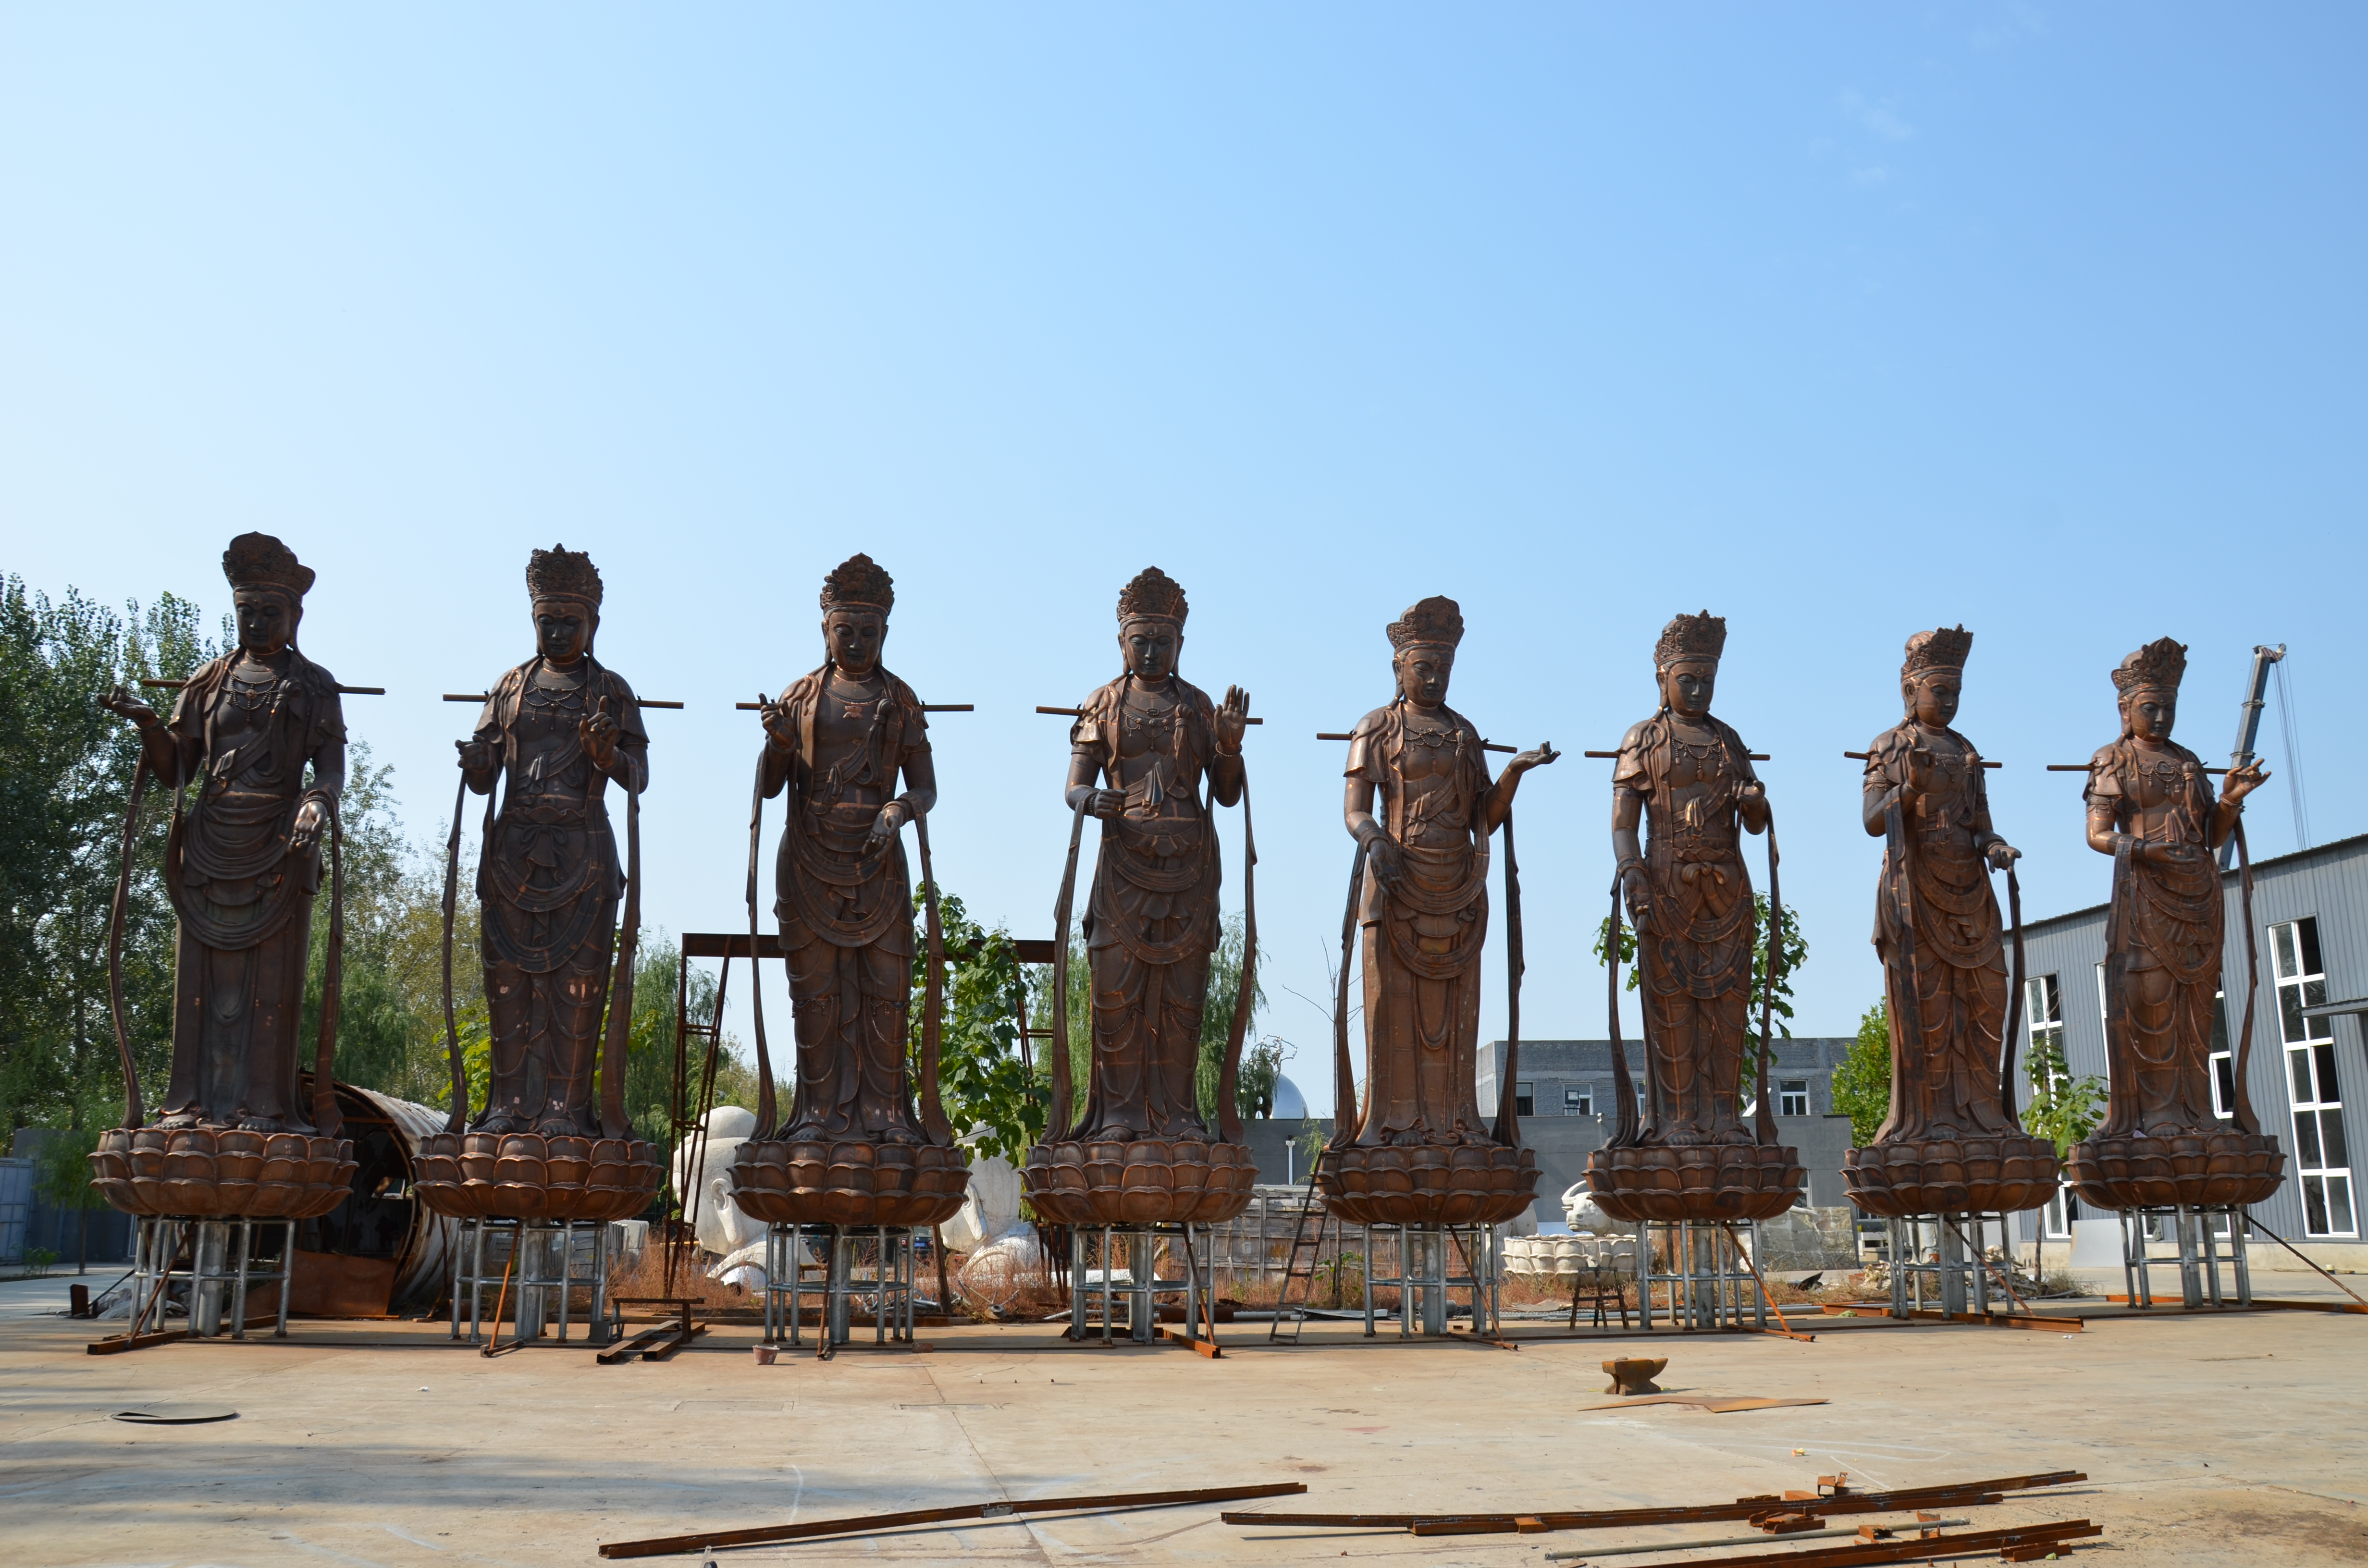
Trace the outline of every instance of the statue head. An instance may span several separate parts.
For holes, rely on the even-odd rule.
[[[1725,619],[1711,616],[1706,609],[1696,615],[1679,614],[1668,623],[1656,644],[1655,654],[1656,676],[1665,709],[1691,720],[1705,718],[1710,714],[1718,666],[1726,636]]]
[[[1961,699],[1964,668],[1974,635],[1959,627],[1919,631],[1907,638],[1901,673],[1901,692],[1907,713],[1930,728],[1947,729],[1953,721]]]
[[[276,654],[294,645],[302,610],[302,599],[316,577],[312,569],[302,566],[293,552],[274,536],[250,531],[235,538],[222,555],[222,570],[233,590],[239,640],[242,649],[256,654]]]
[[[1189,606],[1183,589],[1156,567],[1150,567],[1136,575],[1121,593],[1117,608],[1120,645],[1127,674],[1145,681],[1161,681],[1175,673],[1179,658]]]
[[[835,667],[852,676],[865,678],[879,667],[894,602],[893,578],[866,554],[859,551],[827,574],[820,597],[826,656]]]
[[[597,632],[603,590],[601,579],[587,553],[567,551],[562,543],[549,551],[534,550],[526,571],[540,653],[551,664],[565,667],[590,651]]]
[[[2122,715],[2123,736],[2150,741],[2168,741],[2175,723],[2178,688],[2184,675],[2186,646],[2164,637],[2129,654],[2112,673]]]
[[[1465,630],[1457,602],[1441,595],[1420,600],[1385,629],[1394,650],[1393,665],[1399,692],[1406,700],[1424,710],[1443,706],[1449,688],[1454,654]]]

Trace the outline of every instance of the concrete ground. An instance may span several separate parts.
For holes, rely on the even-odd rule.
[[[2368,1317],[2301,1311],[2130,1321],[2094,1311],[2081,1334],[1818,1319],[1811,1345],[1772,1337],[1634,1334],[1523,1345],[1364,1343],[1352,1329],[1310,1329],[1304,1348],[1268,1349],[1262,1325],[1234,1325],[1216,1362],[1178,1348],[1068,1349],[1031,1328],[925,1329],[926,1354],[859,1350],[754,1366],[755,1326],[723,1325],[668,1362],[598,1367],[587,1349],[535,1347],[488,1360],[418,1324],[297,1324],[292,1343],[175,1344],[100,1358],[84,1353],[97,1326],[59,1317],[68,1279],[0,1285],[0,1561],[14,1564],[579,1564],[607,1540],[1009,1498],[1298,1480],[1308,1494],[1253,1506],[1334,1510],[1516,1510],[1702,1503],[1802,1486],[1839,1466],[1868,1487],[1895,1487],[2076,1468],[2089,1483],[1951,1514],[1994,1525],[2088,1517],[2107,1526],[2099,1562],[2305,1564],[2368,1562]],[[1736,1534],[1734,1525],[1447,1539],[1222,1525],[1212,1506],[1092,1517],[1056,1517],[722,1553],[721,1563],[1282,1563],[1375,1560],[1429,1564],[1541,1564],[1548,1553]],[[1828,1400],[1829,1403],[1723,1415],[1668,1405],[1597,1412],[1611,1355],[1669,1356],[1667,1389]],[[141,1426],[109,1420],[112,1410],[153,1401],[229,1404],[238,1419],[207,1426]]]

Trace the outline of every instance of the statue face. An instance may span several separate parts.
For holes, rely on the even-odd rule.
[[[1406,699],[1420,708],[1432,709],[1442,705],[1449,689],[1453,655],[1452,649],[1417,644],[1399,652],[1394,660],[1400,689]]]
[[[1662,695],[1666,703],[1673,712],[1690,719],[1702,719],[1710,714],[1718,665],[1714,660],[1691,659],[1675,664],[1661,672]]]
[[[1183,639],[1179,626],[1165,619],[1146,619],[1124,621],[1118,635],[1127,673],[1148,681],[1163,680],[1175,672]]]
[[[552,665],[571,665],[586,651],[598,624],[598,616],[589,607],[572,599],[552,599],[537,600],[532,608],[539,652]]]
[[[2177,697],[2175,691],[2141,687],[2128,694],[2123,700],[2122,707],[2132,734],[2137,738],[2149,741],[2168,741],[2175,724]]]
[[[1921,724],[1935,729],[1945,729],[1952,722],[1960,704],[1963,671],[1949,669],[1930,669],[1903,686],[1907,709]]]
[[[263,655],[280,653],[292,643],[302,610],[290,597],[269,589],[235,589],[233,594],[235,615],[241,648],[249,653]]]
[[[867,676],[879,666],[887,630],[886,617],[875,609],[834,608],[826,613],[822,628],[828,656],[840,670],[858,678]]]

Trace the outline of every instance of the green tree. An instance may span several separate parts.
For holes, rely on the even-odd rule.
[[[36,1178],[36,1190],[48,1204],[77,1214],[77,1273],[87,1273],[88,1230],[90,1211],[107,1208],[106,1199],[93,1182],[88,1158],[97,1145],[97,1127],[118,1119],[96,1108],[76,1125],[52,1131],[41,1149]]]
[[[120,616],[68,589],[62,603],[32,592],[13,574],[0,580],[0,1126],[38,1125],[83,1130],[96,1118],[111,1124],[120,1116],[122,1080],[108,996],[107,931],[121,860],[121,831],[139,749],[136,733],[97,704],[111,685],[185,677],[215,651],[199,634],[195,605],[165,593],[145,610],[135,601]],[[169,812],[169,797],[152,784],[135,851],[124,930],[124,990],[128,1032],[147,1104],[160,1096],[169,1064],[174,924],[162,877],[163,834],[156,820]],[[170,694],[154,688],[147,694],[163,712]]]
[[[2073,1079],[2062,1051],[2059,1029],[2037,1029],[2026,1057],[2026,1072],[2033,1089],[2032,1103],[2021,1118],[2027,1131],[2054,1141],[2060,1157],[2067,1158],[2073,1146],[2092,1132],[2103,1116],[2106,1089],[2103,1080],[2094,1075]]]
[[[941,942],[948,963],[939,1061],[939,1095],[945,1113],[957,1136],[971,1139],[979,1153],[1024,1164],[1027,1150],[1042,1135],[1049,1096],[1046,1078],[1030,1078],[1020,1034],[1026,1011],[1026,973],[1007,929],[986,930],[969,915],[959,896],[940,892]],[[909,1052],[917,1072],[926,1022],[926,942],[916,946],[909,1022]],[[925,892],[916,891],[916,909],[925,909]]]
[[[1886,1002],[1879,1001],[1862,1015],[1856,1038],[1832,1078],[1830,1087],[1835,1108],[1850,1116],[1853,1145],[1864,1147],[1873,1142],[1888,1115],[1893,1073]]]

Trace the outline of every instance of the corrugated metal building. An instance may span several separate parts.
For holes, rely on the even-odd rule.
[[[2368,1137],[2368,1069],[2361,1015],[2317,1012],[2328,1005],[2368,997],[2368,835],[2260,861],[2253,869],[2253,919],[2259,987],[2247,1084],[2262,1131],[2275,1135],[2288,1156],[2287,1181],[2278,1194],[2252,1212],[2289,1241],[2307,1242],[2324,1263],[2331,1251],[2354,1266],[2368,1259],[2361,1250],[2360,1195],[2349,1152]],[[2099,904],[2026,926],[2027,1023],[2032,1043],[2051,1038],[2062,1047],[2071,1076],[2106,1078],[2102,971],[2107,905]],[[2237,894],[2237,874],[2224,877],[2227,915],[2220,1014],[2214,1038],[2215,1098],[2225,1115],[2233,1091],[2234,1040],[2245,1006],[2248,952]],[[2047,1235],[2063,1237],[2079,1208],[2060,1201],[2044,1212]]]
[[[1611,1136],[1614,1082],[1610,1040],[1541,1040],[1521,1041],[1516,1083],[1523,1143],[1536,1153],[1542,1172],[1535,1214],[1542,1220],[1560,1220],[1562,1191],[1581,1180],[1587,1157]],[[1808,1176],[1805,1195],[1809,1206],[1839,1207],[1847,1203],[1840,1173],[1842,1153],[1850,1144],[1849,1117],[1833,1112],[1830,1080],[1854,1041],[1847,1037],[1780,1039],[1770,1079],[1781,1135],[1796,1149]],[[1506,1043],[1499,1040],[1482,1046],[1477,1065],[1477,1099],[1484,1117],[1495,1114]],[[1641,1042],[1628,1040],[1624,1051],[1641,1099],[1645,1079]]]

